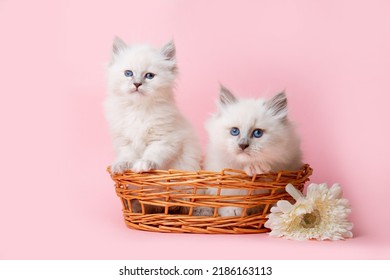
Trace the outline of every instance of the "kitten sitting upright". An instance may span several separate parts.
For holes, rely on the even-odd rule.
[[[113,45],[112,59],[108,69],[108,95],[105,101],[105,113],[111,131],[116,157],[111,166],[112,173],[121,173],[126,170],[131,170],[138,173],[156,169],[200,170],[201,150],[197,138],[191,126],[183,116],[177,107],[174,98],[173,90],[177,69],[174,43],[170,42],[160,49],[142,45],[128,46],[120,39],[116,38]],[[156,212],[152,208],[147,212]]]
[[[243,170],[250,176],[272,171],[287,170],[298,170],[302,165],[302,154],[300,148],[300,141],[291,122],[287,119],[287,99],[285,93],[280,93],[269,100],[259,99],[237,99],[228,89],[221,87],[217,113],[213,115],[206,125],[209,137],[209,142],[205,162],[205,169],[216,171],[226,168]],[[219,216],[240,216],[243,208],[235,207],[220,207]],[[223,189],[221,195],[246,195],[247,191]],[[207,191],[211,194],[216,194],[216,189],[211,188]],[[258,190],[257,194],[262,192]]]

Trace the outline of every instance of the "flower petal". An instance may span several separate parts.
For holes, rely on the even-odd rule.
[[[282,212],[281,209],[278,208],[280,207],[274,206],[270,209],[271,214],[272,213],[281,213]]]
[[[329,192],[330,194],[330,198],[335,199],[341,198],[342,196],[342,192],[341,187],[337,182],[336,184],[332,184],[334,185],[330,188]]]
[[[272,208],[265,226],[271,229],[270,236],[279,237],[283,237],[287,239],[304,240],[310,239],[325,240],[341,240],[346,238],[350,238],[353,236],[352,232],[353,224],[348,220],[348,216],[351,212],[349,201],[343,198],[341,188],[339,184],[335,184],[329,189],[327,184],[310,184],[307,189],[306,197],[292,185],[288,184],[285,190],[297,201],[293,205],[289,201],[281,200]],[[317,225],[311,228],[310,223]],[[314,214],[316,221],[312,220]]]
[[[291,184],[287,184],[285,188],[287,193],[288,193],[297,201],[301,198],[303,198],[304,197],[302,193],[298,190]]]
[[[328,191],[328,188],[326,183],[320,184],[315,184],[313,183],[309,185],[307,189],[306,198],[311,199],[319,199],[323,200],[326,195]]]
[[[285,200],[281,200],[277,202],[277,206],[283,213],[287,213],[289,212],[293,209],[293,205],[289,202]]]

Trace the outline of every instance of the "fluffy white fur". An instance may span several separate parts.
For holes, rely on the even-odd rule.
[[[113,45],[112,60],[108,68],[108,95],[104,103],[106,116],[112,134],[113,144],[116,154],[116,158],[111,167],[113,172],[120,173],[127,169],[137,172],[144,172],[154,169],[167,169],[171,168],[183,170],[200,170],[201,149],[198,140],[191,126],[180,112],[175,103],[173,92],[176,71],[175,48],[174,43],[170,42],[160,49],[142,45],[128,46],[120,39],[116,38]],[[123,73],[128,69],[134,74],[129,78]],[[144,76],[151,72],[154,76],[151,80]]]
[[[291,122],[287,119],[287,99],[285,93],[280,93],[269,100],[261,99],[238,99],[227,89],[222,86],[218,106],[218,112],[213,115],[206,125],[209,137],[209,142],[205,162],[205,169],[219,171],[225,168],[243,170],[250,176],[258,174],[281,170],[298,170],[302,164],[300,145],[300,141]],[[219,216],[240,216],[243,208],[229,207],[223,207],[219,209]],[[222,190],[222,195],[246,195],[246,190]],[[253,134],[254,129],[261,129],[263,133],[258,139]],[[239,128],[240,134],[234,137],[230,132],[232,128]],[[211,188],[207,191],[211,194],[216,194],[216,188]]]
[[[175,103],[173,92],[176,73],[175,47],[172,41],[160,49],[142,45],[128,46],[120,39],[116,38],[113,45],[112,60],[108,68],[108,95],[104,104],[106,117],[111,131],[116,157],[110,168],[115,173],[121,173],[126,170],[131,170],[138,173],[156,169],[200,170],[201,150],[197,138],[191,126],[180,112]],[[132,75],[127,72],[125,76],[125,70],[131,71]]]

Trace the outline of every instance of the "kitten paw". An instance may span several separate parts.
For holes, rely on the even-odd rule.
[[[268,173],[270,171],[270,167],[265,165],[260,165],[260,164],[258,165],[250,165],[245,167],[244,170],[247,175],[251,177],[257,174],[261,174]]]
[[[136,173],[140,173],[149,171],[157,168],[157,164],[155,162],[148,160],[140,160],[136,162],[135,162],[131,170]]]
[[[127,170],[130,170],[132,166],[132,163],[128,161],[115,161],[111,166],[111,172],[115,174],[120,173],[122,173]]]
[[[247,175],[251,177],[257,174],[259,174],[263,173],[260,167],[261,166],[253,165],[249,165],[251,166],[246,166],[244,169],[244,171]]]
[[[224,217],[233,216],[241,216],[242,214],[243,209],[238,207],[221,207],[218,212],[220,216]]]

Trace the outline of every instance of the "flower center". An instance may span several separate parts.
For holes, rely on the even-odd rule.
[[[307,213],[303,215],[300,223],[302,227],[307,228],[313,228],[319,224],[321,220],[320,214],[318,210],[317,209],[310,213]]]

